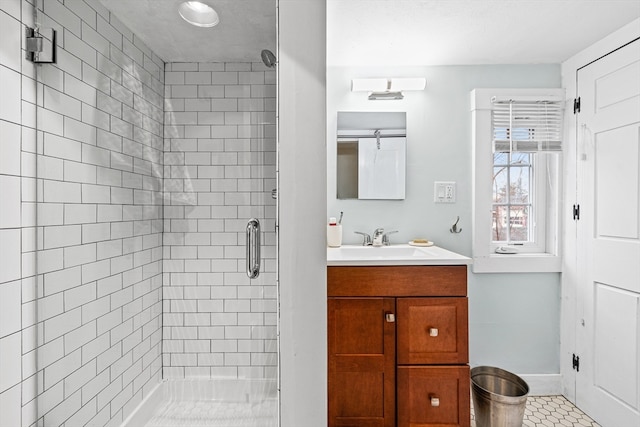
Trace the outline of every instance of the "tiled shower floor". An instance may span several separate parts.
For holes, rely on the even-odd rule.
[[[277,400],[271,399],[257,403],[227,402],[211,400],[195,401],[174,401],[169,403],[144,426],[147,427],[250,427],[277,427]]]
[[[523,427],[600,427],[598,424],[577,408],[563,396],[528,396],[523,423]],[[471,427],[476,427],[472,403],[471,422]]]

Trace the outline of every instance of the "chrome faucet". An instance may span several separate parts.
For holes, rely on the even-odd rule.
[[[363,236],[363,241],[362,245],[364,246],[368,246],[372,245],[372,242],[371,237],[369,234],[362,232],[356,231],[353,233],[358,234]]]
[[[382,228],[378,228],[374,231],[373,236],[372,246],[382,246],[383,244],[384,229]]]
[[[389,235],[397,232],[399,231],[395,230],[383,234],[382,239],[382,244],[386,246],[389,246],[390,244]]]
[[[374,231],[372,236],[368,234],[363,232],[356,231],[353,233],[363,236],[363,246],[389,246],[390,244],[389,235],[398,232],[397,230],[388,232],[385,233],[383,228],[378,228]]]

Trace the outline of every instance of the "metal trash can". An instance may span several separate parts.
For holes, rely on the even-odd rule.
[[[486,366],[479,366],[471,369],[471,378],[476,427],[522,427],[527,397],[529,390],[528,384],[521,378],[514,374],[499,368]]]

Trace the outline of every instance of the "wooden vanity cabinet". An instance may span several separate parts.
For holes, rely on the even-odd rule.
[[[328,365],[329,427],[389,427],[470,426],[470,385],[468,361],[468,314],[466,292],[466,265],[454,266],[398,266],[328,267]]]

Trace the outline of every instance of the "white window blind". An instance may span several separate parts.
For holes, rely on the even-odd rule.
[[[560,99],[547,98],[543,99],[532,97],[524,97],[516,99],[492,97],[492,134],[494,152],[558,152],[562,150],[562,138],[563,104]]]

